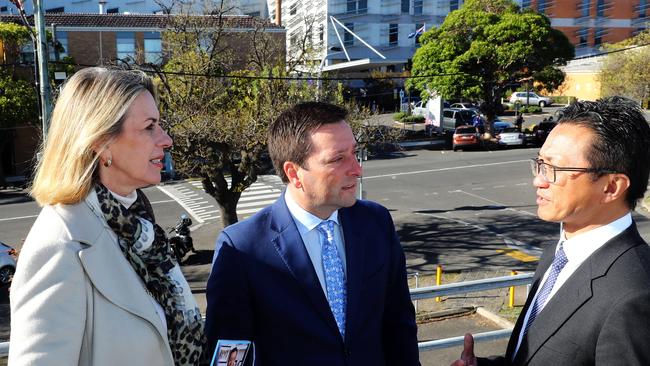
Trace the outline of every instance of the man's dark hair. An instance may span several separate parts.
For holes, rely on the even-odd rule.
[[[344,121],[347,115],[347,110],[332,104],[319,102],[304,102],[296,105],[284,111],[270,126],[268,132],[268,148],[275,170],[284,183],[288,183],[288,178],[284,172],[283,167],[284,163],[288,161],[295,163],[303,168],[305,161],[309,155],[312,143],[310,134],[323,125]]]
[[[590,101],[577,102],[570,105],[559,112],[558,124],[568,124],[585,127],[594,132],[596,137],[590,150],[586,152],[586,158],[591,168],[615,171],[626,175],[630,180],[630,185],[626,195],[626,202],[630,208],[634,209],[638,200],[643,197],[647,187],[650,168],[650,127],[637,103],[632,100],[622,97],[615,96],[600,99],[594,102]]]

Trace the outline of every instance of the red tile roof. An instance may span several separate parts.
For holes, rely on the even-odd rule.
[[[163,29],[173,27],[173,19],[177,19],[178,15],[154,14],[102,14],[80,13],[47,13],[45,16],[45,24],[48,26],[55,24],[60,27],[99,28],[156,28]],[[190,16],[202,25],[216,27],[221,23],[224,28],[247,29],[263,28],[280,30],[285,28],[272,23],[267,19],[250,16],[226,15],[222,16],[221,19],[217,16],[203,15],[195,15]],[[8,22],[21,23],[19,15],[0,15],[0,22]],[[28,21],[33,25],[33,16],[29,16]]]

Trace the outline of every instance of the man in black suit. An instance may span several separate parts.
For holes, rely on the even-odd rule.
[[[636,103],[625,98],[611,97],[592,102],[577,102],[561,111],[561,118],[540,150],[538,157],[531,161],[537,195],[538,215],[542,220],[562,223],[559,242],[545,250],[533,279],[532,289],[513,331],[505,356],[487,359],[474,357],[472,336],[467,333],[461,358],[453,366],[474,365],[650,365],[650,248],[640,236],[630,214],[646,190],[650,167],[650,127]]]

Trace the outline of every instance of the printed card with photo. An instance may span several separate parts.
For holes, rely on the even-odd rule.
[[[210,366],[248,366],[253,365],[254,351],[254,347],[252,341],[242,340],[219,340],[216,347]]]

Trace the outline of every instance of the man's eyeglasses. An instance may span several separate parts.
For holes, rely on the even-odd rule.
[[[531,158],[531,167],[534,178],[541,174],[542,178],[549,183],[555,183],[557,178],[557,171],[583,172],[602,174],[616,173],[616,171],[610,169],[590,168],[564,167],[560,167],[556,166],[546,163],[542,160],[537,158]]]

